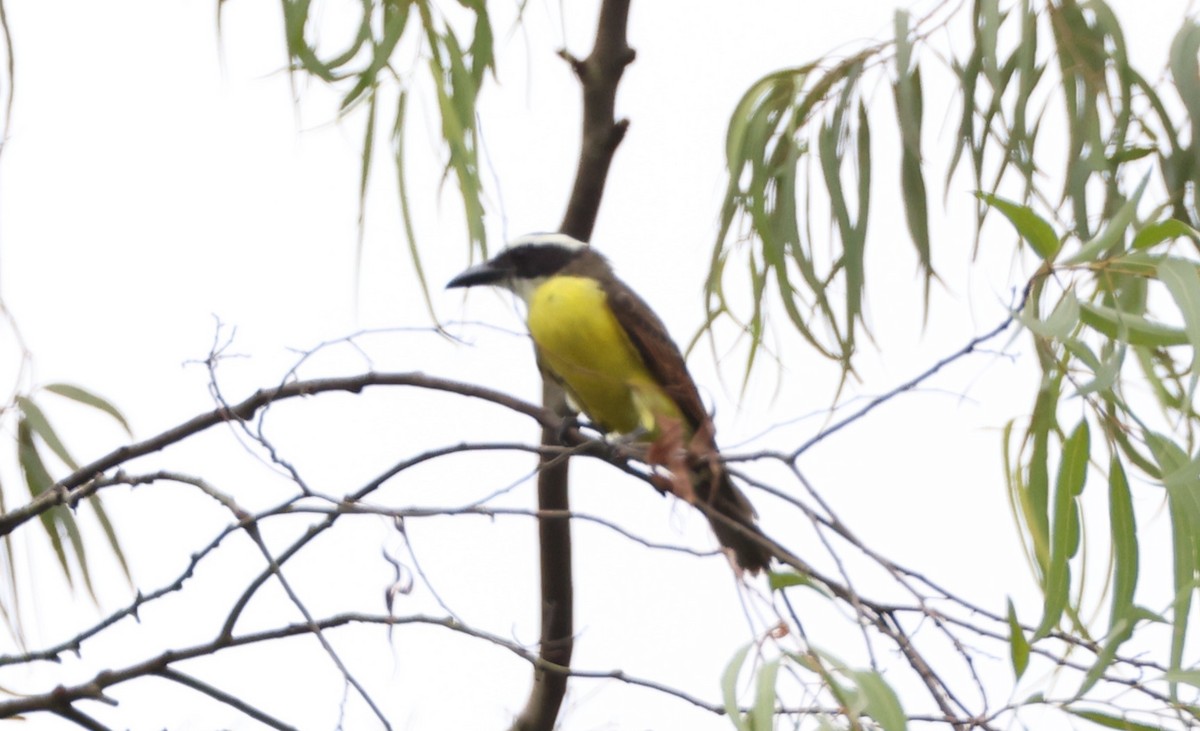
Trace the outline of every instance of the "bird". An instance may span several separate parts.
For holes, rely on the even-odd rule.
[[[719,456],[714,426],[679,348],[651,307],[616,275],[608,260],[591,246],[564,233],[536,233],[516,238],[493,258],[462,271],[446,285],[447,289],[490,285],[514,292],[526,304],[526,322],[542,371],[563,386],[570,403],[604,433],[647,445],[647,462],[668,468],[667,486],[673,493],[702,509],[716,537],[737,568],[753,575],[768,568],[772,555],[756,522],[757,513],[745,494],[734,485]]]

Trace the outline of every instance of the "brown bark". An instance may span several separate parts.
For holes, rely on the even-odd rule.
[[[585,59],[577,59],[565,51],[560,54],[571,64],[581,84],[583,96],[583,122],[580,155],[574,185],[559,231],[581,240],[588,240],[592,234],[612,158],[625,133],[628,121],[614,118],[616,90],[625,67],[633,61],[634,53],[627,44],[626,30],[630,0],[606,0],[601,7],[593,50]],[[557,667],[569,667],[573,650],[573,582],[569,518],[562,517],[540,517],[539,522],[542,620],[539,657]],[[535,669],[533,686],[524,709],[514,721],[513,731],[550,731],[554,728],[567,686],[567,675],[541,667]],[[538,482],[539,511],[569,511],[568,462],[564,459],[552,461],[543,456]],[[543,391],[544,406],[560,414],[565,410],[562,390],[548,380]],[[559,445],[558,430],[543,428],[542,440],[545,445]]]

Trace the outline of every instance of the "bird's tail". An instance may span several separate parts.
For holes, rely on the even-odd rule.
[[[719,543],[732,553],[738,566],[752,575],[768,568],[772,555],[765,536],[756,524],[756,512],[746,495],[734,485],[727,472],[717,464],[701,466],[695,473],[696,503],[705,514]]]

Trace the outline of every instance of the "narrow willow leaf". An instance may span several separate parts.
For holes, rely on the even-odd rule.
[[[88,498],[88,502],[92,507],[100,524],[105,536],[127,579],[132,580],[132,575],[124,552],[121,546],[115,529],[110,520],[104,507],[99,494],[94,494]]]
[[[780,666],[780,659],[776,658],[764,663],[758,673],[756,695],[750,718],[752,728],[756,731],[770,731],[774,726],[774,719],[776,699],[776,680]]]
[[[110,402],[97,395],[78,386],[64,383],[54,383],[44,387],[44,390],[104,412],[116,420],[128,435],[132,437],[133,433],[129,424],[121,412]]]
[[[1143,281],[1148,278],[1157,278],[1157,267],[1166,257],[1160,255],[1142,251],[1134,251],[1125,255],[1107,260],[1101,270],[1108,276],[1128,275],[1136,280]],[[1144,305],[1137,302],[1129,303],[1122,301],[1121,311],[1125,312],[1135,308],[1139,314],[1144,310]],[[1118,287],[1123,295],[1131,287],[1130,283],[1124,283]],[[1135,299],[1144,301],[1144,287],[1143,295]]]
[[[1125,147],[1118,150],[1108,158],[1111,166],[1115,168],[1126,163],[1141,159],[1155,153],[1157,149],[1150,147],[1140,146],[1142,147]]]
[[[1142,347],[1133,349],[1146,383],[1162,407],[1167,410],[1185,410],[1190,407],[1182,402],[1180,395],[1172,390],[1168,381],[1161,377],[1158,371],[1160,362],[1155,349]],[[1160,477],[1157,466],[1132,456],[1129,458],[1140,469],[1152,477]],[[1130,442],[1121,430],[1113,433],[1127,455],[1133,445],[1125,446]]]
[[[1015,315],[1019,322],[1032,332],[1042,337],[1063,340],[1067,339],[1080,321],[1080,306],[1073,290],[1068,290],[1056,305],[1050,315],[1043,320],[1038,319],[1033,312],[1034,303],[1032,301]]]
[[[22,416],[18,421],[18,457],[22,471],[25,477],[26,485],[32,497],[37,497],[53,487],[54,481],[37,451],[33,430]]]
[[[1132,345],[1162,347],[1185,344],[1189,342],[1187,334],[1184,330],[1154,322],[1138,315],[1122,313],[1109,307],[1088,302],[1080,302],[1080,318],[1086,325],[1111,338],[1124,341]]]
[[[1166,731],[1164,727],[1151,725],[1133,721],[1116,716],[1112,716],[1101,712],[1088,710],[1079,710],[1066,707],[1066,712],[1106,728],[1117,729],[1121,731]]]
[[[22,413],[24,421],[37,437],[41,439],[59,459],[73,471],[78,470],[78,465],[52,427],[42,411],[29,398],[22,396],[17,396],[16,403]]]
[[[487,4],[482,0],[471,0],[465,4],[475,12],[476,19],[473,37],[470,49],[470,54],[472,62],[472,74],[476,88],[481,86],[485,72],[489,69],[494,73],[496,69],[493,46],[494,42],[493,30],[487,10]]]
[[[17,429],[18,461],[27,487],[32,497],[40,495],[53,487],[54,482],[41,457],[37,450],[32,429],[20,418]],[[59,529],[58,519],[65,510],[61,505],[41,513],[39,519],[57,557],[64,575],[69,585],[73,584],[69,565]]]
[[[773,572],[768,574],[768,580],[771,591],[778,591],[797,586],[801,586],[813,590],[830,599],[835,598],[828,586],[807,576],[792,572]]]
[[[796,572],[787,571],[785,572],[768,572],[769,589],[773,592],[786,588],[801,585],[807,585],[811,582],[808,577]]]
[[[897,8],[893,17],[894,40],[897,74],[901,77],[907,76],[913,69],[912,55],[913,44],[910,36],[910,15],[907,10]]]
[[[778,117],[783,108],[781,101],[794,95],[795,91],[804,85],[810,72],[818,67],[815,63],[803,66],[779,71],[766,75],[750,87],[739,102],[731,116],[726,137],[726,160],[731,175],[730,184],[736,185],[747,162],[764,157],[755,154],[754,150],[765,147],[765,140],[756,140],[751,131],[755,125],[769,117]]]
[[[1165,436],[1147,431],[1145,439],[1161,469],[1163,484],[1167,491],[1169,512],[1172,530],[1172,545],[1175,598],[1172,609],[1172,636],[1170,654],[1170,670],[1180,670],[1197,570],[1197,541],[1200,536],[1200,502],[1197,495],[1200,482],[1186,452]]]
[[[858,205],[858,212],[853,239],[857,257],[861,259],[865,256],[864,252],[869,218],[871,181],[871,138],[869,116],[865,105],[860,98],[858,109],[858,129],[856,151],[858,166],[858,187],[857,191]],[[858,281],[863,281],[863,277],[860,273]]]
[[[1076,391],[1076,395],[1082,396],[1093,393],[1110,389],[1116,382],[1121,370],[1127,350],[1125,343],[1118,343],[1105,360],[1097,365],[1093,370],[1094,376],[1092,380],[1080,385]]]
[[[1071,206],[1076,235],[1081,239],[1090,239],[1089,223],[1092,219],[1089,213],[1088,181],[1104,165],[1095,157],[1102,157],[1105,146],[1099,135],[1100,124],[1097,101],[1104,94],[1105,56],[1105,39],[1095,31],[1090,17],[1076,2],[1050,4],[1046,8],[1056,45],[1061,91],[1058,96],[1064,101],[1068,135],[1066,154],[1067,165],[1064,194]]]
[[[1156,277],[1156,268],[1152,268],[1149,275],[1144,275],[1114,271],[1109,278],[1112,288],[1112,304],[1121,312],[1145,316],[1149,300],[1149,282]],[[1153,256],[1142,252],[1135,252],[1129,256],[1135,258],[1143,256],[1153,259]]]
[[[975,18],[977,25],[977,38],[982,52],[983,68],[993,88],[1000,89],[1002,85],[1000,72],[997,63],[997,40],[1002,21],[998,0],[979,0],[976,5],[975,12]]]
[[[1151,223],[1144,226],[1136,233],[1131,245],[1133,249],[1138,250],[1150,248],[1164,241],[1173,240],[1180,238],[1189,238],[1193,240],[1200,240],[1200,232],[1180,220],[1172,218]]]
[[[1164,673],[1163,679],[1173,682],[1177,682],[1187,684],[1200,689],[1200,670],[1174,670]]]
[[[1094,261],[1104,255],[1109,255],[1121,252],[1116,247],[1123,243],[1127,231],[1135,218],[1138,205],[1150,178],[1148,173],[1142,180],[1132,196],[1117,210],[1103,230],[1089,241],[1084,243],[1076,254],[1062,263],[1072,265]]]
[[[334,74],[318,57],[305,38],[304,30],[309,18],[310,0],[288,0],[283,3],[283,9],[285,24],[285,35],[290,56],[307,72],[328,82],[335,81]]]
[[[1048,222],[1029,207],[985,192],[976,192],[977,197],[998,210],[1010,221],[1019,234],[1030,246],[1042,260],[1053,260],[1060,247],[1060,241],[1053,228]]]
[[[428,312],[436,318],[425,271],[417,244],[413,215],[411,209],[407,182],[404,132],[406,128],[407,92],[401,92],[399,96],[391,136],[397,182],[397,195],[400,206],[403,228],[413,270],[417,276]]]
[[[1028,666],[1030,655],[1030,646],[1019,623],[1013,603],[1009,598],[1007,605],[1007,619],[1009,627],[1009,642],[1010,658],[1016,681],[1021,678]]]
[[[1113,624],[1095,660],[1075,694],[1075,698],[1081,698],[1097,683],[1116,659],[1118,650],[1132,636],[1136,619],[1132,616],[1119,619]]]
[[[1193,348],[1193,359],[1189,370],[1195,371],[1200,352],[1200,277],[1193,263],[1174,258],[1166,258],[1158,266],[1158,276],[1167,288],[1182,314],[1188,339]]]
[[[1080,361],[1094,372],[1102,368],[1102,364],[1101,359],[1094,353],[1086,342],[1081,339],[1070,338],[1063,341],[1064,348],[1074,357]]]
[[[1045,601],[1043,618],[1034,635],[1035,640],[1047,636],[1058,624],[1067,605],[1070,587],[1070,559],[1078,551],[1080,531],[1077,499],[1085,486],[1090,444],[1088,423],[1084,418],[1063,445],[1059,471],[1055,487],[1053,523],[1050,541],[1050,560],[1044,588]]]
[[[755,647],[755,643],[751,642],[742,647],[731,659],[722,674],[721,685],[724,708],[728,717],[738,731],[753,731],[748,719],[741,714],[737,699],[737,683],[743,666],[750,651]]]
[[[355,289],[359,290],[359,282],[362,272],[366,217],[366,205],[368,188],[371,172],[371,165],[374,155],[378,97],[373,87],[367,97],[367,107],[366,122],[360,156],[358,196],[358,210],[357,233],[355,249]]]
[[[86,590],[94,602],[98,602],[93,583],[82,536],[73,513],[63,506],[57,506],[55,519],[67,536],[76,559],[76,563],[83,578]]]
[[[865,712],[885,731],[905,731],[907,727],[907,717],[896,693],[877,671],[851,671],[847,674],[853,679],[865,699]]]
[[[982,54],[977,43],[964,66],[952,61],[952,66],[959,80],[960,96],[962,100],[962,110],[954,148],[946,174],[944,189],[949,192],[951,182],[959,164],[963,152],[969,145],[974,151],[975,143],[975,119],[977,112],[975,94],[982,67]],[[976,187],[980,187],[978,164],[975,168]]]
[[[1183,24],[1173,40],[1169,52],[1169,63],[1172,79],[1183,103],[1187,110],[1190,123],[1190,136],[1194,148],[1194,141],[1200,138],[1200,65],[1197,58],[1200,51],[1200,27],[1193,19],[1188,19]],[[1194,163],[1194,149],[1188,149],[1186,161],[1180,160],[1182,168],[1187,171],[1187,180],[1178,182],[1191,182],[1193,209],[1200,200],[1200,191],[1196,190],[1200,177],[1200,172]],[[1168,126],[1174,128],[1178,123],[1174,123]]]
[[[926,187],[924,182],[921,152],[919,142],[921,123],[919,75],[915,71],[912,80],[898,84],[896,93],[898,118],[902,128],[902,136],[906,142],[902,148],[901,163],[901,194],[905,208],[906,220],[910,236],[916,247],[922,267],[928,276],[932,274],[931,254]],[[907,97],[911,97],[917,101],[903,101]],[[907,92],[903,89],[906,85],[913,90]],[[908,139],[916,139],[910,144]]]
[[[344,112],[366,95],[370,100],[373,108],[375,102],[374,97],[378,82],[378,75],[387,65],[406,28],[411,3],[384,3],[384,22],[381,37],[376,41],[371,35],[369,23],[364,31],[365,39],[371,39],[372,55],[370,64],[357,74],[358,79],[354,86],[344,95],[338,110]]]
[[[473,76],[468,67],[465,53],[453,32],[447,28],[443,37],[447,57],[449,64],[452,98],[455,105],[458,117],[467,129],[473,127],[475,116],[475,102],[478,91]]]
[[[1049,478],[1049,435],[1057,428],[1056,413],[1061,391],[1061,378],[1047,378],[1039,390],[1035,403],[1027,438],[1032,442],[1032,448],[1028,466],[1028,487],[1022,498],[1022,509],[1043,583],[1049,571],[1050,553]]]
[[[893,86],[897,117],[901,135],[901,192],[910,236],[917,250],[922,268],[925,274],[925,294],[928,301],[930,279],[933,277],[926,188],[924,181],[921,145],[923,102],[920,73],[912,54],[909,14],[905,11],[897,10],[894,17],[897,80]]]

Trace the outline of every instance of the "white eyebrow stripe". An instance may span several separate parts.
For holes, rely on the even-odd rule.
[[[552,232],[548,233],[532,233],[523,235],[509,242],[506,248],[512,248],[523,245],[557,245],[573,250],[585,247],[589,244],[562,233]]]

